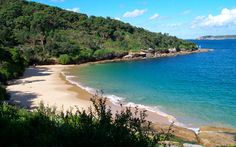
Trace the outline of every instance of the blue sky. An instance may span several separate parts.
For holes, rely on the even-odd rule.
[[[51,5],[70,10],[75,11],[89,15],[108,17],[118,19],[122,21],[127,22],[138,27],[142,27],[150,31],[168,33],[175,36],[186,39],[196,38],[200,36],[207,35],[217,35],[236,34],[236,0],[33,0],[33,1]]]

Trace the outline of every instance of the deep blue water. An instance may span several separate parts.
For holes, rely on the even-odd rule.
[[[97,89],[104,90],[104,94],[112,94],[121,97],[123,97],[126,102],[132,102],[149,106],[156,107],[167,113],[177,117],[177,120],[190,126],[211,125],[220,125],[232,127],[236,127],[236,40],[222,40],[218,41],[214,40],[209,41],[197,40],[193,41],[203,48],[209,48],[214,49],[214,51],[203,53],[180,56],[129,62],[110,63],[85,66],[73,70],[70,74],[77,76],[77,79],[86,86],[92,87]]]

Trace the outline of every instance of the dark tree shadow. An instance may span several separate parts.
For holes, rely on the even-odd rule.
[[[30,67],[28,68],[27,69],[24,74],[25,75],[19,78],[20,79],[8,81],[8,85],[22,84],[29,83],[44,81],[46,80],[23,80],[26,78],[40,76],[45,76],[50,75],[54,72],[49,69],[51,68],[43,67]]]
[[[9,101],[8,99],[8,103],[15,105],[31,110],[36,108],[37,107],[33,106],[33,99],[37,98],[38,95],[34,93],[29,92],[25,93],[18,91],[11,91],[10,94],[11,97]]]
[[[32,83],[46,81],[44,80],[18,80],[9,82],[8,81],[8,85],[23,84]]]
[[[29,67],[25,72],[24,76],[21,78],[26,78],[34,76],[42,76],[51,75],[52,73],[52,72],[49,68],[45,67]]]

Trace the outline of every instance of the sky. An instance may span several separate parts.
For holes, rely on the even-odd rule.
[[[201,36],[208,35],[236,35],[236,0],[31,0],[33,1],[54,6],[60,7],[60,8],[81,13],[84,13],[90,16],[92,15],[96,16],[109,17],[123,21],[135,26],[140,27],[155,32],[169,33],[169,34],[185,39],[192,39],[197,38]]]

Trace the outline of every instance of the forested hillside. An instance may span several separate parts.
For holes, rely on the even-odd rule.
[[[77,13],[64,10],[56,7],[52,7],[37,3],[23,0],[1,0],[0,11],[0,44],[4,47],[13,47],[21,50],[26,60],[30,61],[30,63],[40,63],[44,64],[50,62],[52,62],[62,54],[67,54],[66,58],[71,62],[75,62],[78,63],[92,60],[96,60],[97,57],[106,55],[107,54],[112,54],[116,57],[122,56],[131,50],[136,50],[152,48],[156,50],[165,50],[169,48],[186,49],[194,49],[196,48],[195,44],[170,36],[167,34],[156,33],[148,31],[142,28],[138,28],[114,19],[101,17],[89,16],[85,14]]]

